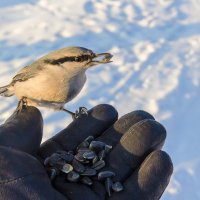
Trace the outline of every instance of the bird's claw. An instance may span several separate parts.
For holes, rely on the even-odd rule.
[[[87,108],[83,107],[79,107],[78,111],[77,109],[73,116],[73,118],[74,120],[79,118],[84,115],[88,115],[88,113]]]
[[[86,107],[79,107],[79,112],[82,114],[88,115],[88,111]]]
[[[16,108],[17,113],[19,113],[24,109],[27,107],[27,97],[22,97],[18,104],[17,109]]]

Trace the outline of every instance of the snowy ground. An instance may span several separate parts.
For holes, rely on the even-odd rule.
[[[19,69],[49,51],[66,46],[83,46],[98,52],[108,51],[114,54],[113,63],[107,66],[103,65],[88,71],[88,81],[80,95],[68,105],[69,109],[74,110],[78,107],[83,105],[89,108],[100,103],[109,103],[115,106],[121,115],[136,109],[144,109],[155,115],[156,119],[161,121],[166,127],[168,131],[168,137],[164,148],[172,157],[174,164],[174,174],[167,190],[162,198],[164,200],[195,200],[200,199],[200,169],[199,146],[200,138],[199,134],[200,126],[200,65],[200,0],[122,0],[79,0],[73,1],[61,0],[57,1],[51,0],[0,0],[0,86],[5,85]],[[66,126],[72,120],[64,113],[55,113],[43,109],[43,115],[45,119],[45,140]],[[0,96],[0,122],[2,123],[14,110],[17,102],[15,98],[4,99]]]

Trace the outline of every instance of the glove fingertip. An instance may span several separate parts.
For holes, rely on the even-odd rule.
[[[32,154],[34,154],[39,147],[40,145],[43,133],[43,120],[42,116],[40,112],[37,108],[31,106],[30,108],[29,106],[19,111],[15,111],[5,122],[5,123],[0,126],[0,145],[5,146],[13,147],[13,148]],[[9,133],[9,138],[8,136]]]
[[[96,118],[98,119],[102,119],[104,121],[113,121],[113,122],[117,120],[118,117],[118,113],[116,109],[111,105],[107,104],[100,104],[96,106],[89,111],[90,113],[91,111],[91,116]]]

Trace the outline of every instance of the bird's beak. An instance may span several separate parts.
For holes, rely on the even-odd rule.
[[[109,53],[98,53],[100,54],[95,54],[95,57],[90,61],[92,65],[100,64],[104,64],[112,62],[111,59],[111,58],[114,56]]]

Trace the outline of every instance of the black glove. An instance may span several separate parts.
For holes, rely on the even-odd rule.
[[[163,126],[154,120],[151,115],[143,111],[134,111],[124,116],[117,120],[118,115],[116,110],[111,105],[99,105],[88,111],[88,116],[84,116],[74,121],[65,129],[50,139],[45,142],[40,146],[42,135],[42,128],[43,124],[40,112],[35,107],[28,107],[19,113],[15,112],[4,124],[0,126],[0,199],[5,200],[18,200],[29,199],[34,200],[38,199],[59,200],[67,199],[76,200],[100,200],[104,199],[149,200],[155,200],[160,198],[168,183],[173,170],[171,159],[166,153],[160,150],[164,142],[166,136],[166,132]],[[118,193],[112,193],[112,197],[108,197],[103,183],[94,180],[94,185],[90,187],[80,183],[70,183],[61,175],[57,177],[53,185],[53,187],[42,163],[46,157],[59,150],[64,150],[66,151],[73,150],[89,135],[93,135],[96,139],[113,146],[112,150],[107,156],[106,165],[105,169],[108,169],[116,173],[113,181],[121,181],[124,186],[124,190]]]

